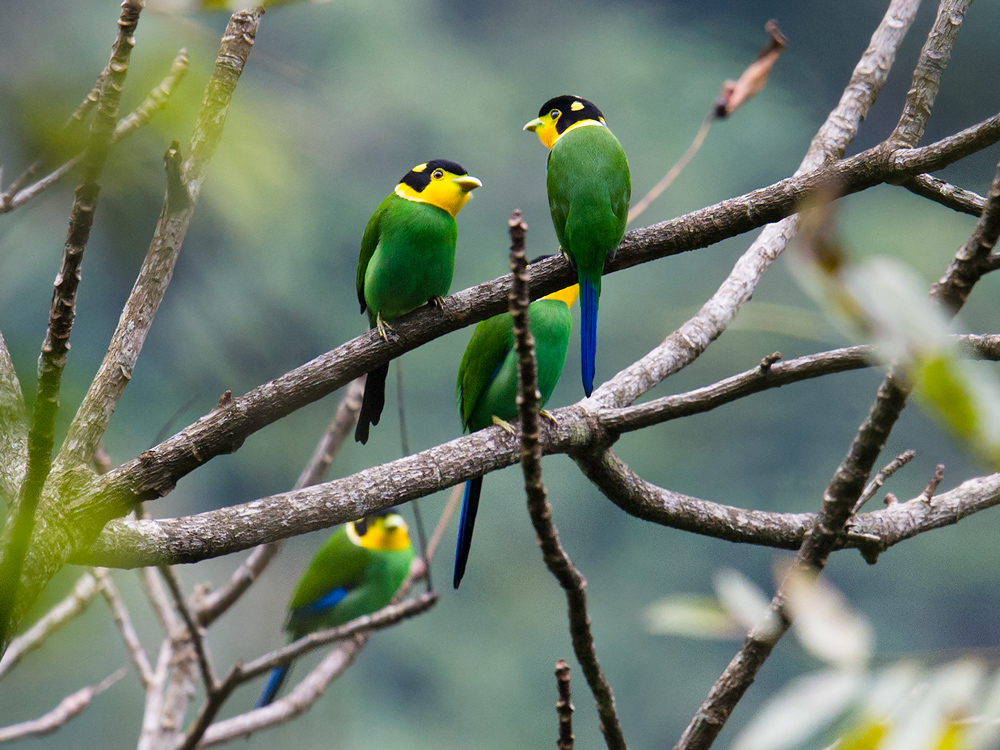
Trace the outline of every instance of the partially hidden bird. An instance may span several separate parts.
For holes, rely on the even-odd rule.
[[[371,328],[376,328],[383,339],[387,339],[387,323],[429,302],[439,304],[448,293],[453,276],[457,235],[456,215],[482,183],[454,161],[436,159],[416,166],[403,177],[392,192],[378,206],[367,223],[361,243],[357,275],[357,293],[362,313],[367,312]],[[390,364],[384,363],[368,373],[355,436],[356,442],[367,443],[371,425],[378,424],[384,405],[386,380]]]
[[[525,125],[524,130],[533,131],[550,151],[547,162],[547,192],[552,221],[562,250],[577,270],[581,305],[581,368],[585,395],[591,396],[595,371],[598,306],[603,269],[606,261],[612,259],[624,235],[627,220],[631,190],[629,165],[622,146],[608,127],[600,110],[591,102],[580,97],[564,95],[550,99],[539,109],[539,116]]]
[[[496,424],[512,432],[508,422],[518,417],[517,397],[519,388],[517,355],[514,336],[513,319],[508,312],[478,323],[461,361],[458,374],[457,395],[458,408],[463,427],[471,432]],[[538,385],[541,407],[547,402],[559,379],[565,362],[572,326],[571,306],[579,294],[579,285],[573,285],[529,304],[529,328],[535,341]],[[482,486],[482,476],[466,481],[456,552],[453,585],[457,589],[465,573]]]
[[[356,618],[379,610],[389,603],[406,578],[415,554],[404,519],[397,513],[391,512],[384,515],[371,517],[349,523],[332,534],[318,551],[301,577],[289,602],[289,616],[285,626],[291,642],[318,630],[336,627]],[[291,669],[291,663],[277,666],[273,669],[255,706],[259,708],[272,703]]]

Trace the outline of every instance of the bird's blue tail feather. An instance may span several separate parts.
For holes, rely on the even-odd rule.
[[[286,664],[273,668],[262,692],[254,708],[261,708],[270,704],[275,698],[279,690],[290,671],[290,665]]]
[[[460,519],[459,534],[456,547],[456,552],[453,584],[455,589],[459,588],[460,583],[464,575],[470,550],[476,515],[478,510],[482,484],[482,477],[477,477],[466,482],[462,511]]]
[[[584,277],[580,279],[581,291],[580,297],[581,303],[581,367],[582,377],[585,394],[589,397],[592,393],[595,374],[598,304],[598,293],[591,281]]]

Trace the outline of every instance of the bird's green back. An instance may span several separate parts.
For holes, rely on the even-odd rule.
[[[631,189],[629,167],[624,151],[617,139],[607,126],[590,125],[566,131],[554,144],[548,157],[547,183],[550,208],[556,233],[562,248],[575,262],[581,275],[589,279],[598,291],[605,258],[612,258],[625,232]]]
[[[493,415],[509,422],[517,417],[516,399],[518,386],[517,358],[514,349],[513,320],[508,312],[478,323],[459,367],[457,390],[459,412],[465,428],[474,431],[490,426]],[[529,305],[529,325],[535,340],[539,390],[542,406],[546,403],[559,379],[565,360],[572,324],[570,309],[564,301],[553,299],[540,299]]]
[[[361,580],[370,552],[352,542],[348,537],[345,529],[341,528],[327,539],[317,552],[300,578],[288,605],[289,610],[294,611],[317,601],[334,589],[341,587],[352,587],[357,585]]]

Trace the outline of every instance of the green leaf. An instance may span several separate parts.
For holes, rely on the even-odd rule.
[[[668,635],[704,639],[741,639],[745,633],[745,629],[712,597],[697,595],[673,595],[649,606],[645,613],[645,626],[647,631],[656,635]]]

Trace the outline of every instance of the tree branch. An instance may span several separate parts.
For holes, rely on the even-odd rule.
[[[180,49],[169,71],[159,85],[153,89],[141,104],[117,123],[112,138],[112,143],[116,143],[128,137],[145,124],[159,111],[164,109],[177,86],[187,73],[188,61],[186,50]],[[30,186],[25,187],[26,183],[40,170],[45,161],[44,157],[37,160],[0,196],[0,215],[18,208],[39,195],[57,182],[79,164],[84,155],[78,154]],[[98,80],[98,84],[71,117],[66,127],[79,124],[96,101],[107,68]]]
[[[515,210],[508,223],[511,240],[510,263],[512,275],[509,309],[512,317],[519,376],[518,409],[520,420],[520,460],[524,477],[527,506],[545,563],[564,591],[566,598],[571,639],[574,650],[596,702],[600,727],[609,750],[625,750],[626,746],[615,706],[613,693],[598,659],[586,602],[586,580],[576,568],[561,545],[543,480],[541,464],[542,452],[539,431],[539,394],[537,388],[537,366],[534,341],[529,325],[529,275],[525,247],[526,225],[519,210]]]
[[[38,366],[38,387],[28,435],[28,451],[25,477],[16,501],[8,514],[13,520],[4,531],[3,559],[0,563],[0,650],[6,647],[16,626],[33,599],[29,597],[19,606],[17,600],[22,569],[34,528],[36,512],[51,467],[55,420],[58,409],[60,386],[75,315],[76,297],[84,251],[88,242],[100,189],[98,182],[106,160],[117,117],[122,88],[126,77],[137,24],[143,7],[142,0],[124,0],[118,24],[119,28],[106,74],[102,79],[101,90],[83,160],[84,171],[71,212],[69,230],[60,271],[56,278],[47,331]]]
[[[556,704],[556,708],[558,723],[558,731],[557,750],[573,750],[575,737],[573,733],[572,718],[574,707],[571,700],[570,669],[568,665],[562,658],[556,662],[555,669],[558,697]]]
[[[47,639],[71,620],[84,612],[92,599],[100,591],[95,577],[89,573],[85,573],[79,577],[70,593],[53,607],[25,632],[12,640],[7,650],[0,661],[0,680],[13,670],[25,655],[42,646]]]
[[[108,571],[102,568],[95,568],[93,574],[100,583],[101,592],[111,611],[116,625],[121,633],[134,667],[143,685],[147,689],[153,685],[154,679],[152,668],[133,625],[128,611]]]
[[[315,485],[322,481],[334,457],[357,421],[364,390],[364,378],[358,378],[350,383],[338,406],[334,418],[319,442],[310,461],[294,485],[296,489]],[[195,612],[198,622],[206,627],[229,608],[252,584],[262,573],[280,549],[279,541],[272,541],[257,547],[240,566],[229,580],[217,591],[200,595],[195,603]]]
[[[0,498],[6,501],[16,496],[23,480],[27,457],[28,427],[27,411],[17,374],[2,334],[0,334]]]
[[[169,283],[209,165],[220,138],[234,91],[253,44],[263,10],[237,12],[232,16],[222,39],[213,74],[206,88],[202,106],[183,167],[183,177],[190,199],[173,211],[166,200],[151,244],[135,285],[124,308],[107,354],[71,426],[56,463],[62,467],[88,463],[128,382],[150,326]]]
[[[66,697],[51,711],[40,718],[0,729],[0,743],[31,737],[43,736],[55,732],[81,713],[88,707],[93,698],[104,691],[124,676],[127,671],[123,668],[118,670],[96,686],[88,686]]]
[[[982,212],[986,200],[974,192],[963,189],[940,179],[927,174],[920,174],[905,180],[901,186],[916,194],[941,204],[956,211],[978,217]]]

